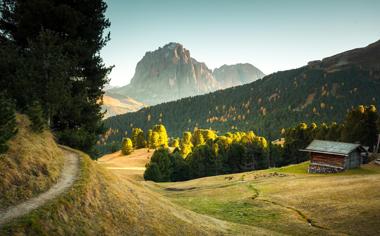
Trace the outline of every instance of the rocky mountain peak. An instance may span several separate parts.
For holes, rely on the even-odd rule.
[[[214,77],[213,71],[209,69],[205,63],[199,62],[195,59],[191,57],[190,51],[185,48],[182,44],[172,42],[154,51],[147,52],[143,58],[138,63],[133,77],[130,84],[112,91],[113,93],[117,93],[131,97],[146,104],[154,105],[160,103],[179,99],[185,97],[198,95],[233,86],[239,85],[250,82],[262,77],[263,73],[251,65],[247,64],[243,64],[231,66],[224,66],[228,74],[224,75],[223,71],[218,71]]]

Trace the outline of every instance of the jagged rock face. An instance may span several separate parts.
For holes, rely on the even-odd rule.
[[[202,94],[213,91],[219,88],[217,82],[212,75],[212,71],[203,63],[198,62],[190,56],[190,52],[184,48],[181,44],[171,43],[153,52],[147,52],[141,61],[137,64],[135,73],[129,85],[118,90],[117,92],[125,94],[145,103],[150,104],[157,104],[163,102],[174,100],[184,97]]]
[[[213,75],[216,80],[217,80],[221,87],[225,88],[246,84],[252,82],[265,76],[264,73],[257,68],[250,64],[246,63],[246,64],[227,65],[223,65],[223,66],[214,70]]]
[[[226,88],[251,82],[264,76],[262,72],[250,64],[240,64],[229,66],[225,65],[215,70],[214,73],[203,63],[199,62],[191,57],[189,50],[185,49],[181,44],[175,43],[170,43],[161,48],[152,52],[147,52],[140,62],[138,62],[135,72],[130,84],[121,88],[111,89],[110,92],[131,97],[146,104],[153,105],[186,97],[203,94],[217,90]]]

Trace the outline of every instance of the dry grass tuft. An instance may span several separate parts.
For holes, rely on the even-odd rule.
[[[18,131],[17,135],[9,141],[9,148],[8,152],[0,156],[0,210],[14,204],[32,197],[37,194],[45,191],[51,187],[58,179],[64,162],[62,151],[58,147],[55,142],[52,134],[48,131],[38,134],[31,132],[29,127],[30,122],[26,116],[22,115],[17,115]]]

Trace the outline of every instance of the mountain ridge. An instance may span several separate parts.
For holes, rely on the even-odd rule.
[[[253,66],[246,63],[233,65],[228,67],[230,75],[219,76],[215,78],[214,72],[217,71],[219,75],[223,73],[218,68],[213,71],[207,67],[206,63],[200,62],[194,58],[192,58],[189,50],[184,48],[182,44],[172,42],[156,50],[146,52],[143,58],[137,63],[135,73],[129,85],[109,90],[110,92],[128,96],[147,104],[152,105],[175,100],[185,97],[203,94],[253,81],[264,76],[260,70]],[[241,69],[238,67],[245,67]]]

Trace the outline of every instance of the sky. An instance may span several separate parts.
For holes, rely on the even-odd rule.
[[[308,61],[316,60],[358,47],[363,47],[380,39],[380,0],[223,0],[106,0],[108,7],[106,15],[111,22],[111,41],[102,49],[101,54],[106,65],[111,65],[115,66],[109,77],[113,86],[120,86],[127,85],[133,77],[136,65],[148,51],[153,51],[170,42],[180,43],[190,51],[191,56],[201,62],[205,62],[211,70],[226,64],[251,63],[266,74],[299,67],[305,65]]]

